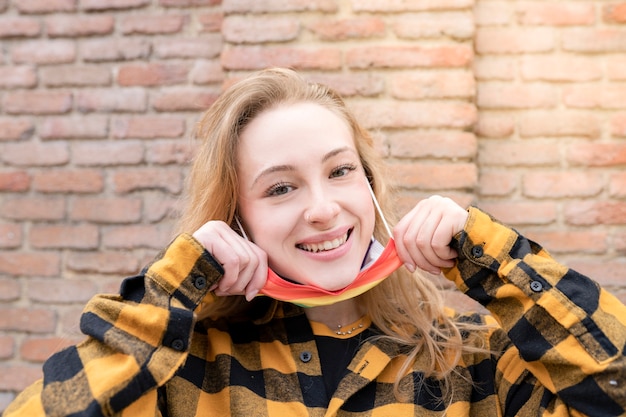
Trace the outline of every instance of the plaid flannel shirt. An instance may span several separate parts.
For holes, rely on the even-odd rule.
[[[451,396],[443,403],[441,382],[420,372],[427,354],[419,355],[414,365],[403,378],[400,386],[413,390],[414,396],[403,403],[394,397],[392,386],[402,358],[389,342],[367,341],[359,348],[336,392],[326,396],[313,331],[301,308],[285,303],[277,310],[272,320],[266,323],[210,321],[195,322],[194,311],[221,274],[221,268],[193,237],[181,234],[142,275],[125,280],[120,295],[95,297],[86,307],[80,325],[88,337],[83,343],[55,354],[44,365],[44,378],[21,393],[5,412],[5,417],[70,416],[184,417],[203,416],[373,416],[543,416],[587,415],[592,416],[624,416],[626,407],[626,307],[590,279],[555,262],[543,249],[473,207],[465,229],[455,238],[459,254],[458,265],[445,273],[461,290],[487,307],[499,324],[484,334],[485,344],[493,353],[464,354],[452,379]],[[490,321],[491,317],[467,315],[467,320]]]

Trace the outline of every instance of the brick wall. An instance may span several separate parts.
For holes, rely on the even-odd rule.
[[[476,203],[541,242],[560,259],[593,276],[626,300],[626,172],[626,3],[617,1],[367,0],[0,0],[0,411],[18,392],[40,375],[41,362],[54,351],[81,338],[76,326],[83,304],[95,293],[116,291],[121,277],[133,274],[168,241],[192,146],[189,140],[197,117],[230,82],[253,70],[273,65],[294,67],[338,89],[375,136],[392,169],[393,181],[402,191],[398,206],[403,211],[427,194],[447,194],[463,204]]]

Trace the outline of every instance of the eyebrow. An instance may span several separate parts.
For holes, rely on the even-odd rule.
[[[277,172],[290,172],[296,170],[295,166],[286,164],[284,165],[279,165],[271,166],[261,171],[255,178],[251,186],[253,186],[263,177],[270,174]],[[350,152],[356,154],[355,150],[350,147],[346,146],[344,147],[336,148],[327,153],[322,157],[321,162],[323,163],[327,161],[333,157],[344,152]]]

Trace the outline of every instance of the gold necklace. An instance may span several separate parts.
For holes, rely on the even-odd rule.
[[[358,329],[363,328],[363,325],[360,320],[358,324],[358,325],[353,327],[349,330],[343,331],[341,330],[343,326],[341,325],[337,325],[337,329],[336,334],[342,336],[348,335],[352,334],[352,332]]]

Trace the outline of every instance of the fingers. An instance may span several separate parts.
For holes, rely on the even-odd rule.
[[[193,236],[201,243],[224,268],[224,274],[214,289],[216,294],[220,296],[231,295],[245,295],[248,300],[253,299],[264,285],[267,277],[267,257],[264,251],[253,243],[244,239],[235,232],[225,222],[210,221],[195,232]]]
[[[448,246],[453,236],[463,228],[468,214],[465,210],[449,199],[438,196],[434,196],[419,202],[411,211],[404,216],[394,229],[394,237],[399,257],[412,272],[418,267],[432,274],[439,274],[442,268],[454,267],[456,252]]]

